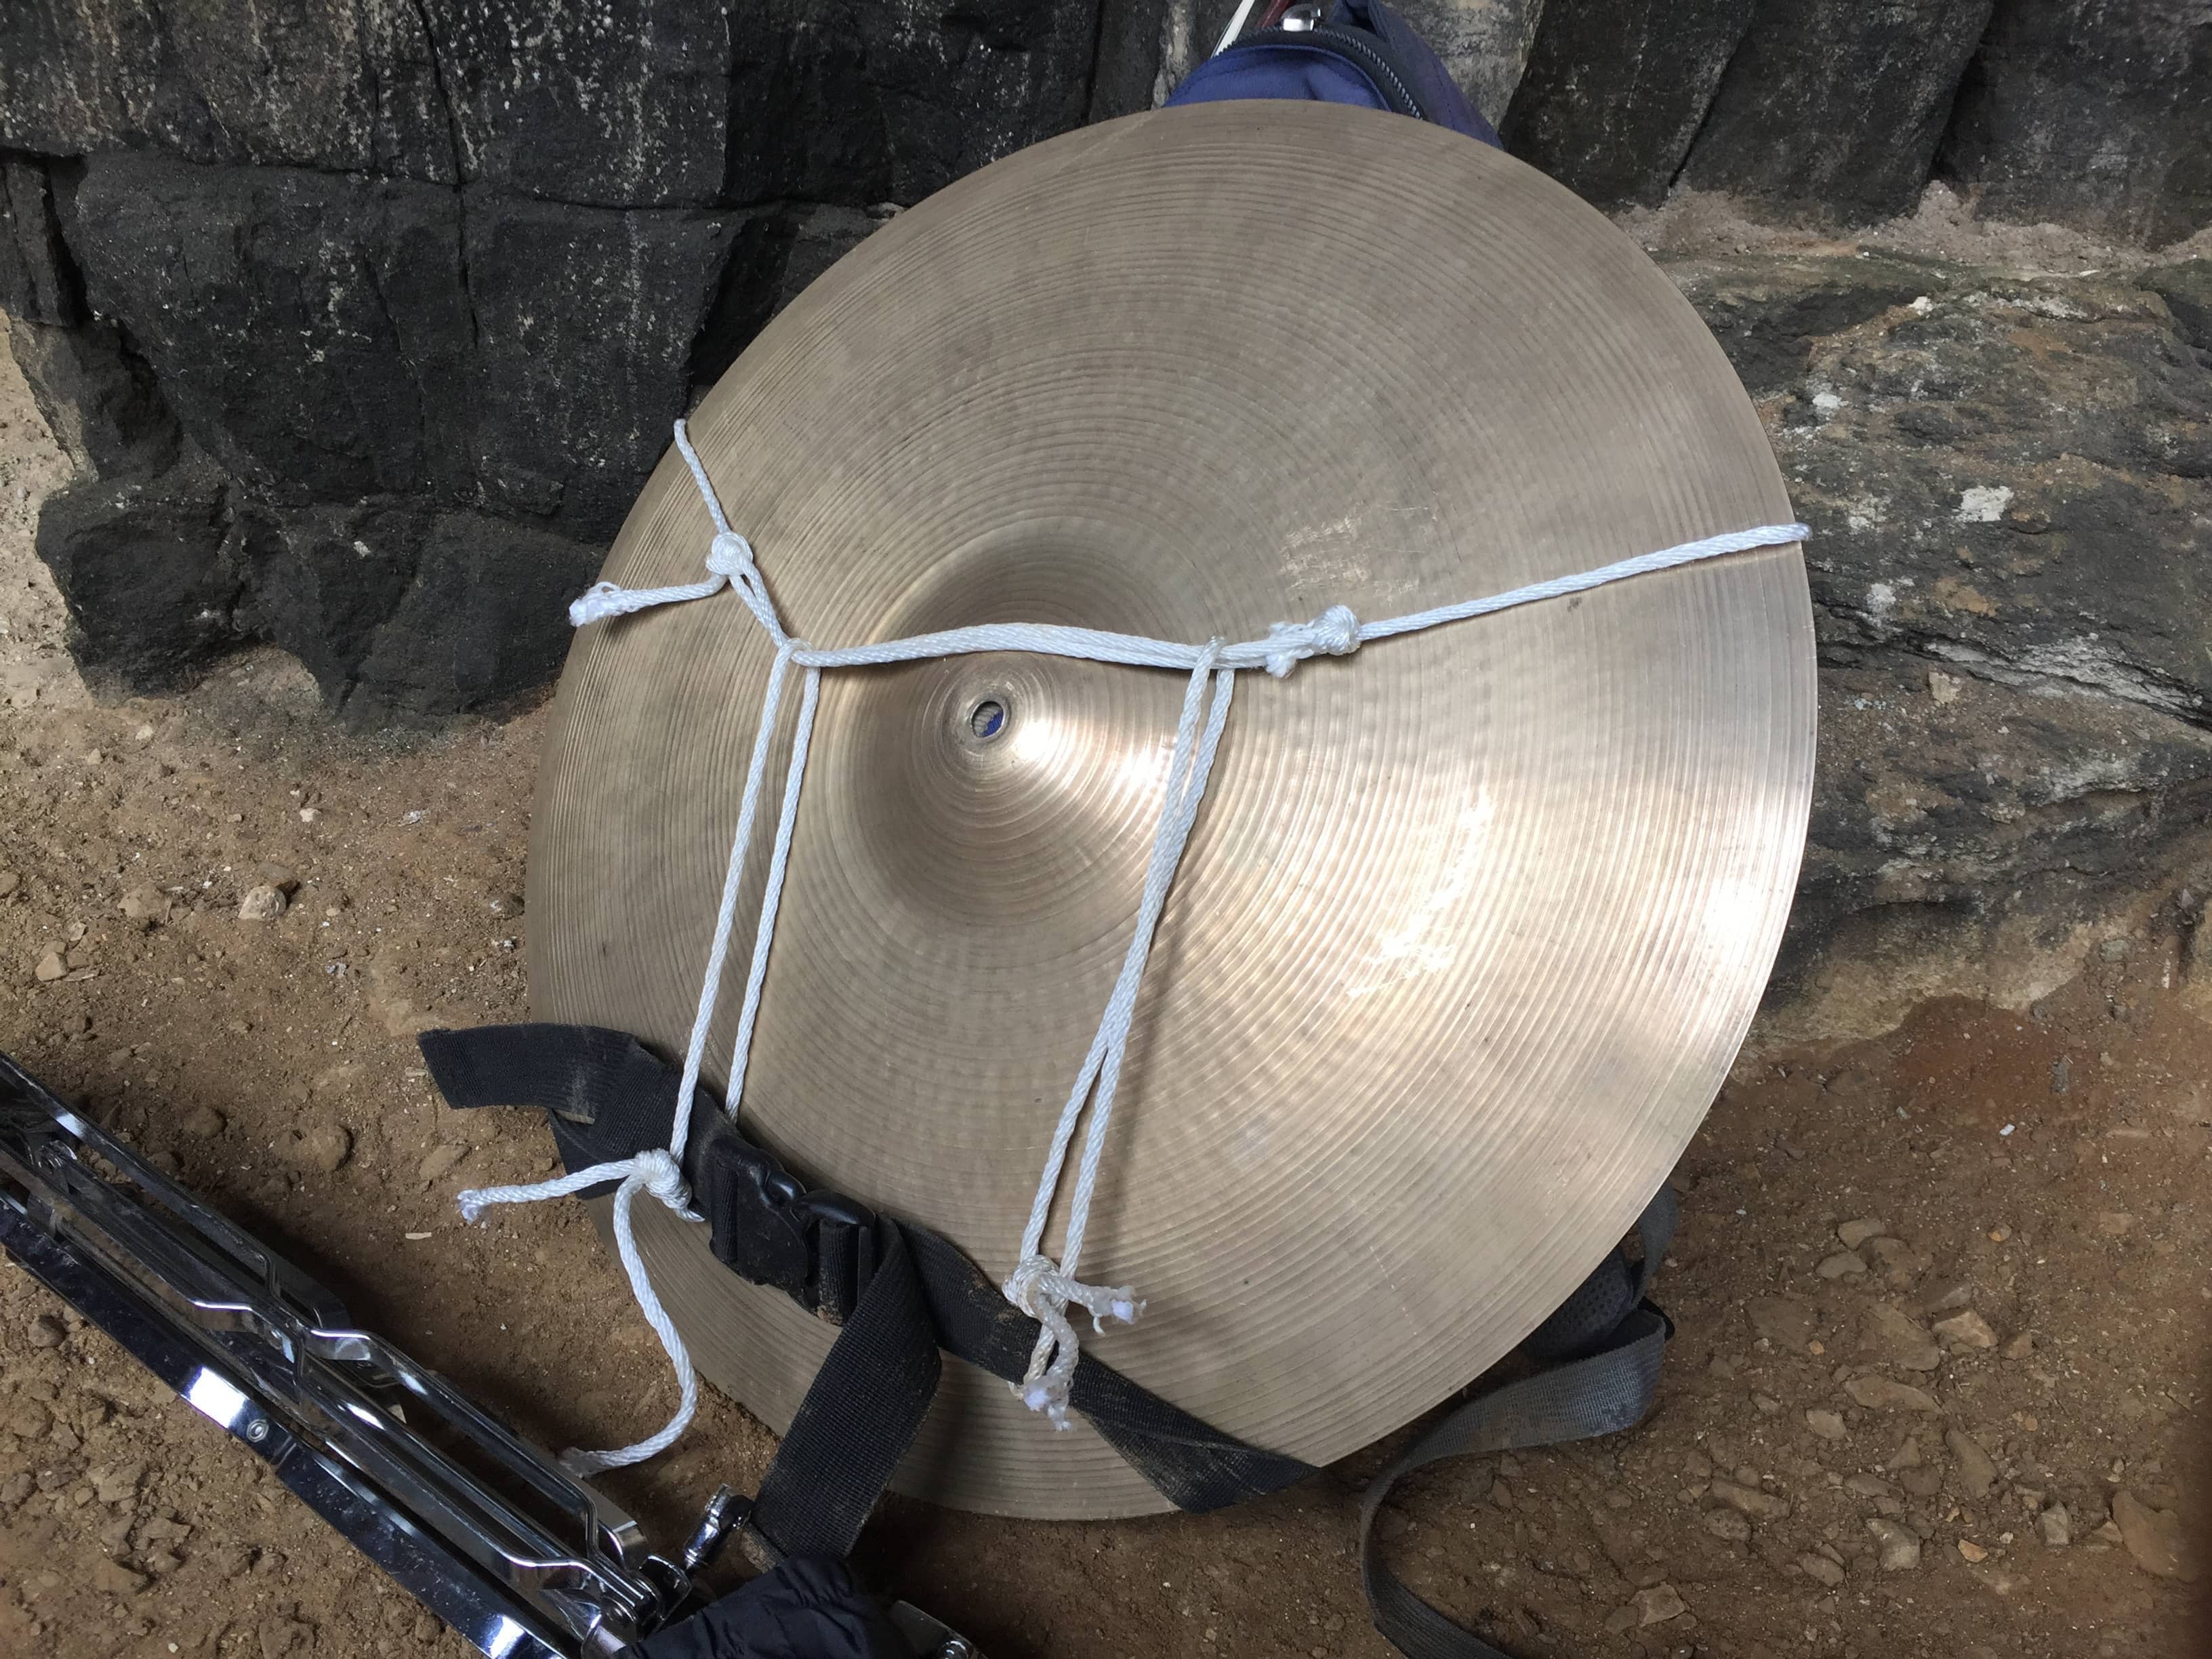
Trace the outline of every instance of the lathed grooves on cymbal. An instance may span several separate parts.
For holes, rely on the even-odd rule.
[[[1349,1453],[1444,1399],[1517,1343],[1612,1245],[1666,1176],[1724,1076],[1771,967],[1802,849],[1814,752],[1813,638],[1801,556],[1784,548],[1668,573],[1306,663],[1285,682],[1245,673],[1146,983],[1081,1271],[1148,1298],[1143,1321],[1085,1340],[1100,1358],[1227,1431],[1318,1462]],[[995,619],[1061,622],[1188,641],[1249,638],[1338,603],[1380,619],[1791,516],[1764,433],[1724,357],[1662,275],[1602,216],[1501,153],[1400,117],[1319,104],[1249,103],[1160,112],[1076,132],[993,165],[889,223],[771,323],[692,417],[694,440],[795,634],[836,646]],[[999,1277],[1011,1267],[1046,1145],[1127,943],[1183,684],[1176,673],[1001,653],[828,674],[741,1119],[806,1179],[944,1231]],[[691,1021],[770,647],[727,595],[592,628],[579,636],[559,693],[532,833],[530,957],[536,1017],[620,1027],[678,1056]],[[955,1504],[1034,1516],[1122,1515],[1164,1506],[1087,1426],[1057,1436],[994,1380],[956,1364],[899,1486]],[[639,1237],[659,1288],[705,1373],[781,1430],[836,1333],[713,1261],[702,1231],[641,1205]],[[696,580],[712,526],[673,455],[648,483],[606,567],[628,586]],[[706,1073],[724,1079],[769,826],[762,824]]]

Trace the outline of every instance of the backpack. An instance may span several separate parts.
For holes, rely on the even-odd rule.
[[[1499,138],[1451,77],[1437,54],[1396,12],[1377,0],[1336,0],[1324,20],[1309,27],[1267,27],[1245,34],[1193,70],[1164,106],[1232,100],[1279,99],[1334,102],[1389,111],[1442,125],[1495,147]]]

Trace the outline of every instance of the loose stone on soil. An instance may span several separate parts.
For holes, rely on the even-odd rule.
[[[93,1563],[90,1577],[94,1588],[109,1594],[136,1595],[148,1588],[152,1581],[149,1577],[110,1559],[101,1559]]]
[[[1978,1564],[1987,1559],[1989,1552],[1986,1548],[1970,1540],[1961,1539],[1957,1541],[1957,1550],[1964,1559],[1972,1564]]]
[[[126,919],[149,927],[167,921],[171,908],[169,897],[157,887],[148,884],[137,884],[125,890],[120,902],[120,908]]]
[[[1945,1442],[1958,1462],[1957,1475],[1959,1487],[1963,1496],[1976,1498],[1985,1496],[1996,1482],[1999,1474],[1991,1458],[1977,1440],[1954,1426],[1946,1431]]]
[[[40,982],[50,983],[62,980],[69,970],[67,965],[60,952],[49,949],[38,958],[34,971],[36,979]]]
[[[1784,1519],[1791,1512],[1787,1500],[1754,1487],[1717,1478],[1711,1484],[1711,1495],[1716,1500],[1746,1515],[1762,1519]]]
[[[1892,1284],[1901,1288],[1908,1285],[1932,1264],[1929,1259],[1916,1251],[1903,1240],[1885,1237],[1871,1240],[1867,1247],[1881,1262],[1885,1278]]]
[[[1914,1570],[1921,1564],[1922,1541],[1911,1529],[1896,1522],[1879,1517],[1868,1518],[1865,1524],[1876,1540],[1879,1565],[1883,1571],[1900,1571]]]
[[[2038,1517],[2038,1528],[2044,1543],[2050,1547],[2064,1547],[2071,1542],[2070,1515],[2063,1505],[2053,1505],[2042,1510]]]
[[[1968,1282],[1962,1280],[1941,1281],[1914,1300],[1915,1311],[1925,1316],[1965,1308],[1972,1298],[1972,1288]]]
[[[226,1121],[222,1113],[203,1103],[189,1109],[179,1121],[179,1127],[182,1133],[196,1139],[211,1139],[222,1133],[226,1126]]]
[[[1883,1235],[1888,1231],[1888,1223],[1879,1219],[1862,1218],[1844,1223],[1837,1230],[1837,1237],[1847,1249],[1855,1250],[1872,1238]]]
[[[1838,1412],[1820,1408],[1814,1408],[1805,1411],[1804,1418],[1808,1426],[1814,1434],[1826,1440],[1839,1441],[1846,1438],[1849,1431],[1844,1419]]]
[[[258,922],[274,921],[284,915],[287,904],[283,892],[276,886],[264,884],[250,888],[239,902],[238,915],[241,921]]]
[[[1888,1304],[1877,1304],[1867,1310],[1862,1318],[1862,1339],[1867,1349],[1887,1362],[1912,1370],[1932,1370],[1941,1364],[1941,1347],[1929,1334],[1902,1311]]]
[[[304,1170],[324,1174],[333,1173],[344,1164],[353,1146],[350,1133],[342,1126],[326,1123],[304,1131],[293,1131],[277,1143],[277,1152],[287,1162]]]
[[[1969,1310],[1936,1322],[1933,1328],[1936,1334],[1946,1340],[1977,1349],[1988,1349],[1996,1346],[1996,1339],[1995,1332],[1978,1312]]]
[[[66,1331],[58,1321],[50,1316],[41,1315],[32,1320],[27,1336],[28,1346],[33,1349],[47,1350],[58,1347],[66,1340]]]
[[[1688,1611],[1680,1595],[1671,1584],[1662,1583],[1650,1588],[1638,1591],[1633,1600],[1638,1613],[1638,1625],[1644,1626],[1674,1620]]]
[[[1791,1297],[1756,1297],[1746,1304],[1746,1314],[1757,1334],[1780,1348],[1793,1350],[1801,1349],[1810,1338],[1814,1328],[1814,1312],[1810,1304]]]
[[[2177,1515],[2170,1510],[2154,1510],[2129,1490],[2122,1489],[2112,1499],[2112,1519],[2120,1533],[2121,1541],[2141,1570],[2156,1576],[2194,1583],[2198,1575],[2196,1567],[2185,1558],[2181,1527]]]
[[[1845,1577],[1845,1570],[1842,1565],[1820,1554],[1808,1553],[1798,1557],[1796,1564],[1807,1575],[1820,1583],[1830,1588],[1839,1586]]]
[[[1846,1391],[1858,1404],[1874,1409],[1890,1411],[1908,1410],[1935,1414],[1942,1410],[1937,1401],[1923,1389],[1885,1377],[1869,1375],[1851,1378],[1845,1385]]]
[[[1847,1251],[1836,1254],[1822,1260],[1815,1268],[1816,1274],[1826,1279],[1834,1280],[1847,1277],[1863,1277],[1868,1271],[1867,1262],[1855,1252]]]

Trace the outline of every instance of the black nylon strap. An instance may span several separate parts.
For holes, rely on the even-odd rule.
[[[927,1303],[900,1225],[885,1222],[879,1230],[882,1260],[795,1414],[756,1498],[748,1522],[784,1555],[848,1556],[925,1417],[939,1381],[941,1363]]]
[[[1384,1565],[1371,1537],[1376,1516],[1396,1483],[1414,1470],[1449,1457],[1559,1443],[1623,1431],[1643,1419],[1656,1394],[1663,1347],[1673,1330],[1664,1314],[1642,1297],[1644,1286],[1671,1239],[1676,1217],[1673,1194],[1663,1186],[1639,1222],[1644,1259],[1633,1266],[1616,1250],[1537,1334],[1553,1352],[1577,1352],[1580,1356],[1489,1392],[1453,1410],[1421,1436],[1371,1482],[1362,1498],[1358,1543],[1363,1583],[1376,1628],[1410,1659],[1508,1659],[1506,1655],[1450,1620],[1416,1594]]]
[[[895,1300],[858,1335],[854,1328],[886,1266],[895,1236],[908,1258],[926,1316],[932,1365],[939,1347],[1012,1383],[1024,1376],[1041,1327],[1008,1304],[997,1285],[958,1248],[927,1228],[881,1217],[834,1194],[805,1193],[765,1152],[744,1139],[704,1091],[696,1101],[687,1169],[693,1173],[694,1204],[713,1226],[716,1253],[744,1278],[783,1288],[806,1306],[844,1321],[845,1329],[801,1406],[828,1420],[860,1401],[851,1432],[878,1432],[871,1401],[886,1331],[914,1328]],[[668,1140],[679,1076],[628,1035],[597,1028],[545,1024],[422,1033],[419,1042],[434,1079],[452,1106],[532,1105],[547,1110],[565,1162],[573,1169],[622,1159]],[[1146,1480],[1182,1510],[1203,1513],[1278,1491],[1316,1472],[1303,1461],[1249,1445],[1172,1405],[1085,1353],[1072,1381],[1070,1401]],[[908,1407],[902,1393],[886,1392],[892,1422]],[[913,1431],[910,1426],[882,1473],[885,1480]],[[823,1384],[834,1373],[848,1382],[843,1394]],[[836,1448],[840,1436],[825,1431],[823,1443]]]
[[[537,1107],[545,1112],[564,1163],[570,1170],[627,1158],[648,1146],[665,1146],[673,1121],[680,1076],[627,1033],[601,1028],[551,1024],[524,1024],[422,1032],[416,1042],[436,1085],[456,1109],[498,1105]],[[580,1195],[594,1196],[613,1190],[611,1182]]]
[[[1084,1352],[1071,1384],[1070,1402],[1162,1494],[1187,1512],[1205,1513],[1274,1492],[1314,1474],[1316,1469],[1297,1459],[1252,1446],[1182,1411]],[[1040,1331],[1039,1324],[1010,1305],[999,1288],[955,1245],[927,1230],[902,1223],[902,1230],[914,1251],[939,1342],[948,1351],[1011,1383],[1023,1378]]]
[[[764,1479],[749,1523],[782,1554],[842,1556],[848,1552],[927,1413],[940,1371],[939,1347],[1012,1382],[1023,1376],[1039,1330],[961,1250],[929,1230],[880,1216],[833,1194],[807,1193],[768,1153],[744,1139],[702,1093],[685,1162],[720,1257],[744,1277],[777,1285],[844,1325]],[[1522,1346],[1548,1370],[1493,1390],[1448,1413],[1376,1478],[1363,1497],[1358,1534],[1363,1583],[1376,1629],[1411,1659],[1507,1659],[1419,1597],[1379,1560],[1371,1534],[1379,1509],[1404,1475],[1443,1458],[1587,1438],[1632,1427],[1650,1408],[1671,1324],[1644,1294],[1675,1225],[1673,1195],[1663,1188],[1639,1221],[1644,1257],[1634,1263],[1616,1249]],[[628,1035],[595,1028],[538,1024],[423,1033],[420,1045],[439,1087],[457,1109],[502,1103],[544,1109],[569,1168],[619,1160],[667,1141],[678,1075]],[[1079,1362],[1070,1400],[1128,1462],[1179,1508],[1200,1513],[1279,1490],[1316,1472],[1300,1460],[1253,1447],[1181,1410],[1085,1353]]]

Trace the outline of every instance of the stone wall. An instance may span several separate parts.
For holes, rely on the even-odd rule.
[[[1212,44],[1232,0],[609,0],[588,9],[538,0],[270,0],[255,8],[15,0],[0,9],[0,295],[19,362],[83,480],[48,505],[40,541],[70,603],[87,672],[124,689],[172,686],[243,641],[270,640],[299,655],[350,720],[416,720],[497,702],[545,682],[566,644],[560,602],[586,582],[677,416],[782,302],[886,214],[989,160],[1074,125],[1152,106]],[[1908,209],[1933,174],[1974,190],[1988,212],[2161,243],[2212,222],[2212,28],[2200,0],[1402,0],[1518,152],[1606,207],[1656,202],[1680,182],[1732,192],[1771,218],[1843,226]],[[1889,290],[1843,273],[1784,304],[1863,309]],[[1783,316],[1735,340],[1755,383]]]
[[[2025,276],[1934,260],[1753,254],[1665,262],[1735,362],[1773,434],[1796,508],[1814,532],[1807,550],[1821,659],[1820,749],[1806,864],[1778,985],[1810,1030],[1884,1029],[1919,996],[1962,987],[2021,1006],[2076,970],[2091,927],[2191,880],[2201,910],[2212,852],[2212,261],[2112,276]]]

